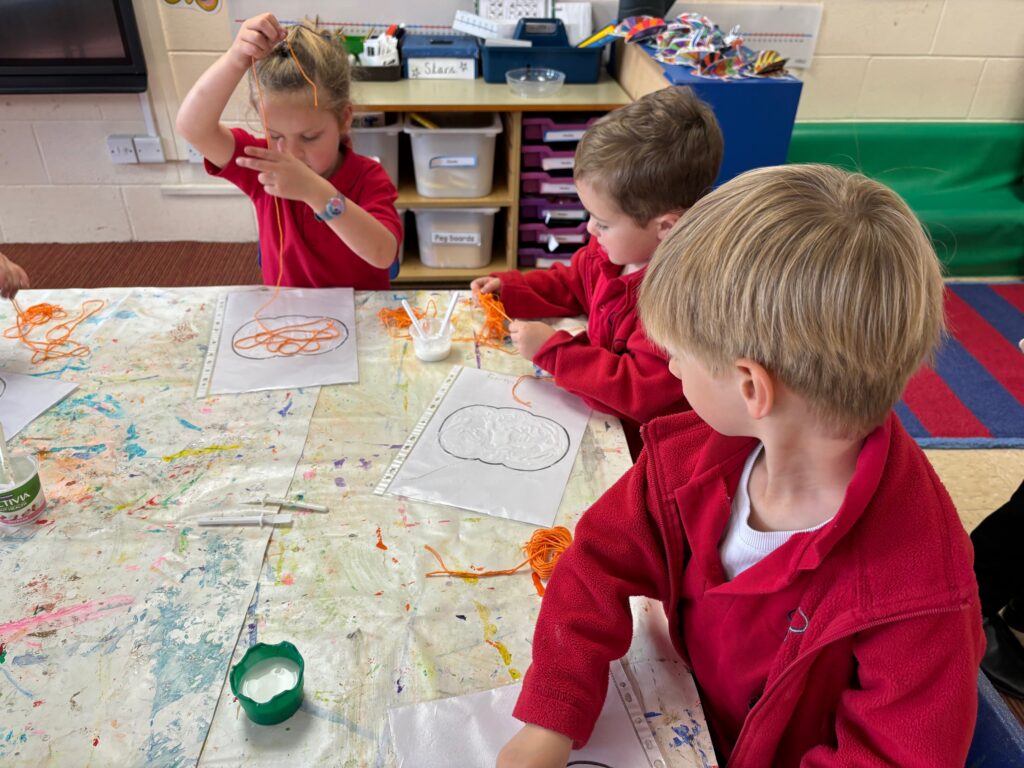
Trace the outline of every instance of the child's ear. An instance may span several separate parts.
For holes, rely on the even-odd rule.
[[[656,232],[659,241],[663,240],[668,234],[682,215],[683,211],[676,211],[658,215],[655,219],[657,226]]]
[[[738,375],[741,396],[745,405],[748,415],[751,419],[758,420],[764,418],[770,414],[774,407],[776,398],[776,382],[772,375],[760,364],[749,359],[741,358],[736,361],[735,368]]]
[[[353,108],[351,104],[347,104],[339,118],[339,129],[342,137],[347,136],[350,132],[353,120]]]

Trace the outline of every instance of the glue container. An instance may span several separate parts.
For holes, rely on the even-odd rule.
[[[273,645],[258,643],[250,648],[230,673],[229,678],[231,689],[249,718],[254,722],[263,725],[272,725],[282,722],[292,716],[301,705],[304,679],[304,661],[295,646],[287,641]]]
[[[414,351],[417,358],[425,362],[436,362],[446,359],[450,354],[452,342],[452,325],[449,323],[444,333],[441,333],[442,319],[437,317],[426,317],[419,320],[424,333],[423,337],[419,337],[415,329],[409,329],[413,339]]]
[[[35,458],[27,455],[15,455],[10,458],[9,467],[13,482],[4,484],[0,482],[0,525],[16,525],[29,522],[39,517],[45,508],[45,499],[38,472],[38,464]]]

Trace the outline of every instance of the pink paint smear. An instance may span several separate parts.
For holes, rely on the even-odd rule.
[[[4,636],[9,641],[18,639],[32,629],[45,624],[48,629],[56,629],[84,623],[102,618],[112,611],[130,606],[136,599],[131,595],[117,595],[111,597],[66,607],[46,613],[42,613],[16,621],[0,625],[0,636]]]

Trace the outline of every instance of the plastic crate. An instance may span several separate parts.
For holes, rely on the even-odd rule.
[[[595,117],[585,120],[566,121],[543,117],[523,118],[523,139],[529,141],[540,141],[546,143],[552,143],[570,141],[579,141],[587,129],[597,121],[600,117]]]
[[[520,199],[520,220],[538,220],[546,222],[556,221],[560,222],[583,221],[588,219],[589,215],[578,198],[542,197],[529,197]]]
[[[440,209],[423,209],[411,208],[416,218],[420,259],[424,266],[434,268],[482,268],[491,262],[494,222],[498,208],[465,209],[444,208]]]
[[[439,127],[435,129],[425,128],[414,123],[407,115],[403,129],[410,137],[412,149],[417,192],[424,197],[440,198],[463,197],[484,197],[492,191],[496,136],[503,131],[499,113],[432,113],[427,117]]]
[[[545,171],[554,170],[570,170],[574,169],[575,150],[556,150],[543,144],[541,145],[522,145],[522,162],[524,168],[538,168]]]
[[[529,172],[521,174],[521,188],[524,193],[531,194],[554,195],[577,195],[574,179],[570,176],[555,176],[545,172]]]
[[[398,137],[404,128],[400,121],[393,124],[370,127],[353,127],[350,131],[354,151],[360,154],[375,160],[381,164],[392,182],[397,188],[399,175],[399,152]]]
[[[506,83],[505,75],[509,70],[527,67],[550,68],[563,72],[566,76],[565,83],[596,83],[600,76],[602,49],[586,49],[570,47],[561,19],[520,19],[514,36],[518,39],[531,40],[533,47],[483,47],[481,55],[484,80],[489,83]]]
[[[405,77],[411,79],[474,79],[478,76],[477,65],[478,45],[475,38],[456,35],[407,35],[402,38],[401,49],[402,64]]]
[[[545,246],[550,250],[552,246],[559,246],[572,245],[578,247],[584,244],[588,238],[587,228],[588,224],[584,222],[572,227],[560,226],[553,226],[543,223],[528,223],[519,225],[519,240],[524,243],[538,243]]]

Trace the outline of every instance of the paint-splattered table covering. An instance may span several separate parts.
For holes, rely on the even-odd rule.
[[[470,581],[422,576],[437,566],[424,543],[443,553],[450,568],[503,568],[518,563],[530,526],[372,493],[373,488],[454,363],[512,373],[531,373],[531,365],[514,355],[459,342],[445,363],[421,364],[408,342],[390,338],[376,317],[380,308],[397,306],[402,295],[423,307],[433,294],[358,293],[357,320],[360,384],[195,399],[195,388],[220,288],[42,291],[19,294],[23,306],[45,300],[75,310],[84,298],[106,298],[109,306],[75,334],[92,348],[91,357],[32,366],[27,351],[8,341],[0,345],[0,369],[76,381],[80,388],[16,437],[13,450],[38,453],[50,507],[37,525],[0,532],[0,573],[6,587],[0,599],[0,762],[29,765],[395,765],[386,718],[389,707],[508,684],[526,671],[539,600],[528,575]],[[692,680],[660,633],[643,629],[626,661],[668,765],[714,765],[714,757]],[[277,727],[250,724],[224,682],[229,666],[253,643],[288,640],[299,648],[306,660],[304,704],[295,716]],[[593,414],[556,522],[572,527],[586,507],[626,470],[630,459],[617,421]],[[263,494],[300,495],[331,507],[330,515],[303,514],[289,530],[198,529],[196,517],[240,510],[240,502]],[[456,313],[456,336],[469,336],[479,319],[467,307]],[[647,627],[659,609],[637,608],[638,626]],[[14,315],[9,305],[0,308],[0,325],[10,326]]]

